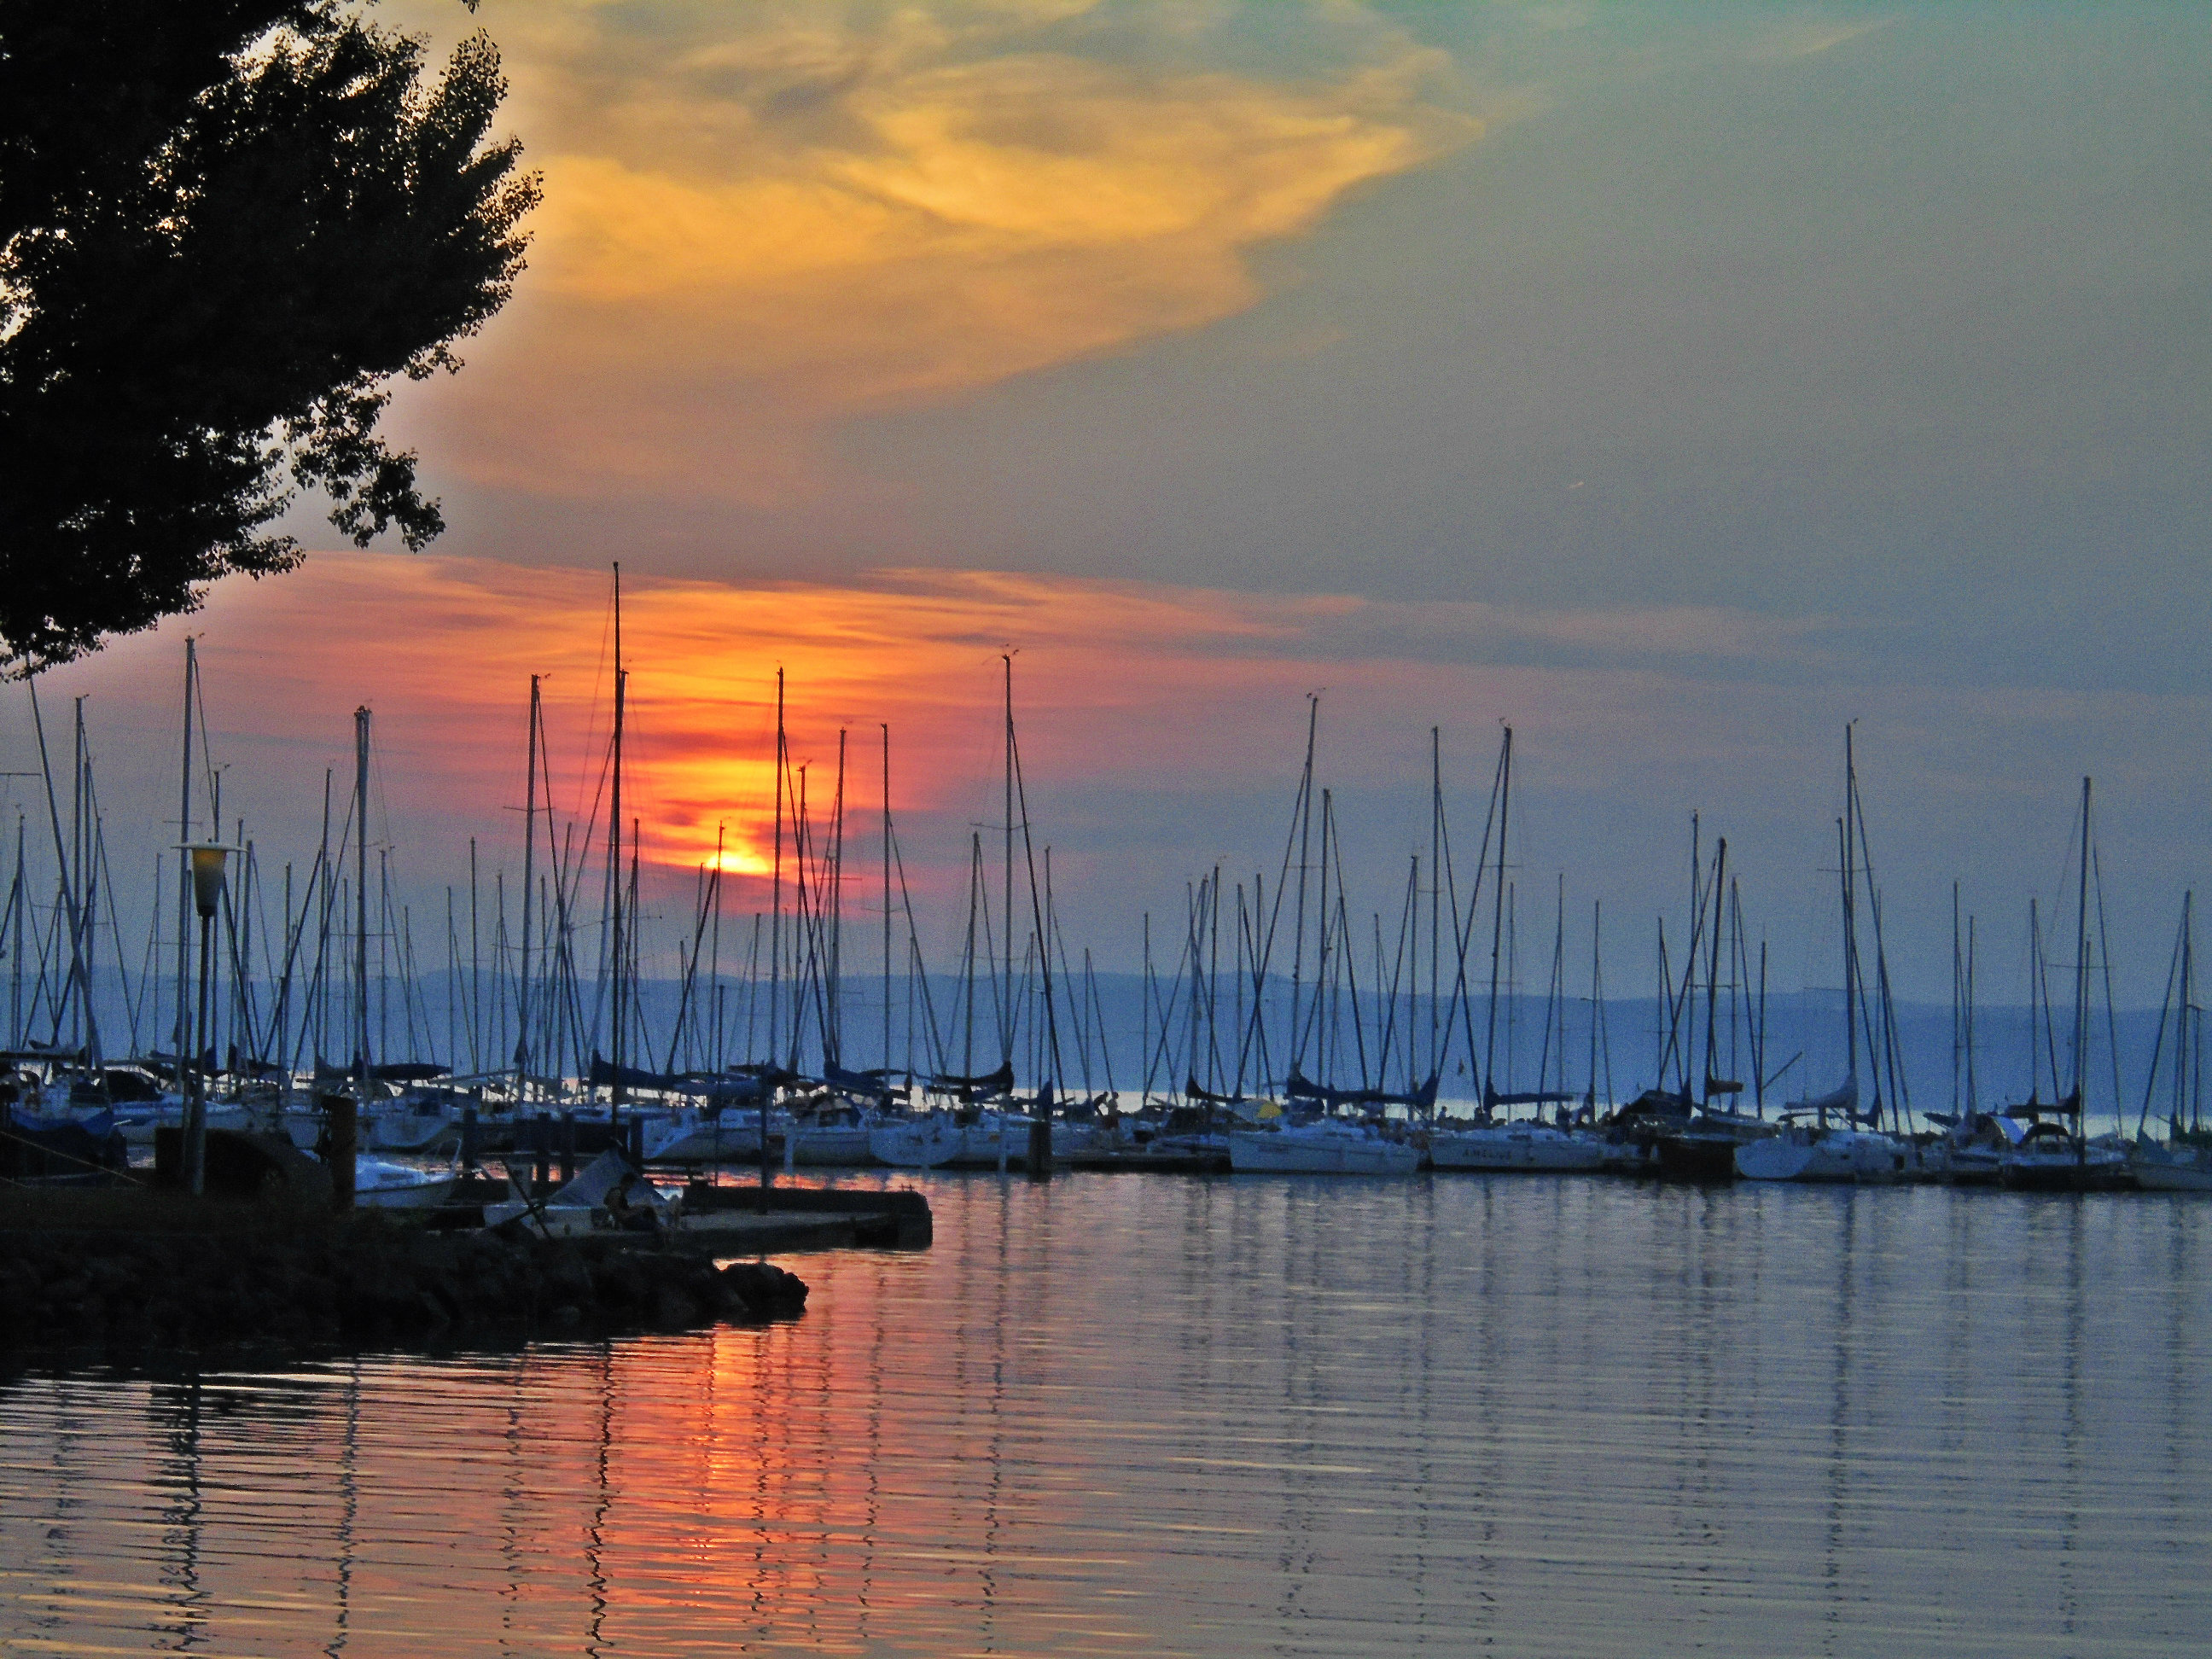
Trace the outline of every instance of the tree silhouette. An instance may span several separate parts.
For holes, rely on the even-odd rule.
[[[520,221],[539,198],[538,179],[518,170],[519,144],[487,137],[505,87],[495,48],[480,33],[461,46],[441,74],[427,72],[423,42],[375,26],[337,0],[0,0],[0,664],[17,675],[59,663],[199,603],[216,577],[292,568],[301,550],[267,528],[303,488],[327,494],[332,523],[362,546],[389,529],[417,550],[444,528],[436,503],[417,492],[415,454],[392,451],[376,431],[394,382],[459,368],[452,347],[497,313],[524,264]]]

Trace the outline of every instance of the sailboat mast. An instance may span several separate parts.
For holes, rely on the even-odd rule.
[[[1294,951],[1291,980],[1292,1004],[1291,1012],[1291,1049],[1290,1066],[1297,1070],[1304,1049],[1304,1025],[1301,1019],[1304,937],[1313,803],[1312,782],[1317,726],[1318,693],[1309,693],[1309,732],[1299,793],[1298,872],[1294,915]]]
[[[356,710],[356,783],[355,811],[356,864],[356,912],[354,1011],[356,1042],[355,1071],[357,1087],[365,1100],[369,1071],[368,1032],[368,899],[367,872],[368,772],[371,712],[366,705]]]
[[[72,773],[70,854],[63,876],[70,887],[71,972],[65,998],[71,1013],[71,1048],[77,1050],[88,1067],[97,1065],[88,1042],[89,965],[86,956],[90,943],[85,921],[90,880],[86,855],[85,796],[86,766],[83,696],[73,700]]]
[[[1500,763],[1499,827],[1496,890],[1493,896],[1493,943],[1491,968],[1484,1075],[1480,1084],[1486,1115],[1490,1097],[1495,1091],[1495,1076],[1498,991],[1505,917],[1506,842],[1510,801],[1512,731],[1509,725],[1504,731]]]
[[[1709,1106],[1714,1090],[1717,1051],[1718,975],[1724,925],[1726,837],[1717,837],[1713,881],[1714,924],[1709,954],[1708,1000],[1703,1098]]]
[[[1976,994],[1976,918],[1971,914],[1967,916],[1964,987],[1965,1109],[1971,1115],[1978,1110],[1978,1088],[1975,1025]]]
[[[824,1039],[836,1048],[836,1064],[845,1065],[842,1039],[842,922],[847,770],[847,730],[839,731],[837,778],[832,823],[833,844],[830,865],[828,944],[827,1030]]]
[[[774,749],[775,802],[770,929],[770,1003],[767,1024],[768,1056],[772,1070],[780,1030],[781,979],[781,898],[786,775],[785,671],[779,665],[776,678],[776,721]]]
[[[2087,915],[2090,853],[2091,780],[2085,776],[2081,791],[2080,863],[2077,907],[2077,929],[2075,989],[2071,1094],[2081,1135],[2086,1136],[2087,1115],[2084,1092],[2088,1023],[2089,946]]]
[[[1011,678],[1011,654],[1002,655],[1004,669],[1004,768],[1005,840],[1003,868],[1004,890],[1002,915],[1006,992],[1002,1002],[1002,1060],[1010,1063],[1012,1057],[1013,1021],[1013,990],[1015,975],[1013,909],[1015,809],[1014,805],[1014,733]]]
[[[1852,726],[1847,723],[1845,732],[1846,754],[1846,793],[1844,817],[1841,827],[1843,855],[1841,862],[1845,933],[1847,1074],[1855,1075],[1856,1060],[1858,959],[1856,933],[1856,878],[1853,828],[1857,820],[1858,806],[1855,761],[1855,742]],[[1869,1036],[1870,1069],[1874,1060]]]
[[[2179,996],[2176,1036],[2176,1061],[2172,1100],[2168,1122],[2176,1134],[2182,1120],[2182,1105],[2188,1093],[2191,1073],[2191,1005],[2193,1001],[2193,966],[2191,942],[2191,913],[2194,892],[2185,892],[2182,914],[2179,949]]]
[[[1755,1109],[1759,1118],[1764,1121],[1764,1086],[1765,1079],[1765,1056],[1766,1050],[1766,1001],[1768,945],[1763,938],[1760,949],[1757,1012],[1757,1038],[1753,1047]]]
[[[626,672],[622,659],[620,564],[613,562],[613,623],[614,670],[611,802],[608,853],[610,910],[610,961],[613,975],[611,1042],[612,1071],[611,1104],[617,1109],[625,1100],[623,1077],[627,1018],[623,870],[623,769],[626,699]]]
[[[2039,1095],[2042,1060],[2039,1054],[2040,1030],[2039,1024],[2038,987],[2043,977],[2042,972],[2039,900],[2033,894],[2030,900],[2029,1000],[2029,1099],[2032,1103]],[[2056,1088],[2054,1066],[2054,1094]]]
[[[10,1044],[17,1048],[23,1046],[26,1039],[22,1008],[23,970],[27,943],[25,938],[27,859],[27,815],[19,810],[15,874],[10,893],[8,930],[10,946]],[[156,866],[158,891],[159,857]]]
[[[1855,951],[1853,905],[1850,868],[1850,838],[1844,819],[1838,819],[1840,868],[1839,884],[1844,924],[1844,959],[1846,1040],[1846,1078],[1855,1079],[1856,1052],[1856,966]],[[1819,1115],[1820,1127],[1826,1127],[1826,1109],[1823,1104]]]
[[[1593,900],[1593,936],[1590,1005],[1591,1010],[1589,1049],[1589,1085],[1585,1102],[1595,1121],[1598,1081],[1599,1027],[1601,1016],[1601,900]]]
[[[640,875],[641,858],[641,837],[640,823],[634,817],[630,826],[629,854],[630,860],[629,879],[629,900],[633,922],[627,939],[628,962],[620,965],[627,968],[633,987],[636,981],[639,954],[638,928],[634,925],[639,905]],[[644,1037],[644,1021],[633,996],[630,1000],[629,1016],[636,1024],[641,1039]]]
[[[1431,727],[1431,846],[1429,869],[1431,878],[1428,1074],[1434,1077],[1440,1069],[1439,1021],[1441,910],[1443,886],[1442,858],[1443,810],[1440,754],[1440,727]],[[1414,958],[1416,980],[1419,963],[1418,951]]]
[[[310,894],[310,902],[318,904],[318,927],[314,978],[310,990],[311,1006],[306,1012],[313,1021],[316,1060],[320,1062],[329,1048],[329,1016],[332,975],[330,957],[331,923],[337,885],[336,873],[331,861],[331,835],[334,768],[326,768],[323,801],[321,832],[317,864],[320,895]]]
[[[719,1073],[724,1066],[724,1041],[723,990],[720,976],[719,937],[723,908],[720,894],[725,860],[725,824],[718,820],[716,850],[708,893],[712,908],[709,940],[709,1004],[713,1025],[712,1041],[708,1046],[709,1068]]]
[[[538,889],[538,675],[531,675],[531,729],[525,743],[526,781],[522,794],[522,979],[515,996],[515,1093],[525,1100],[531,1095],[531,900]]]
[[[173,1047],[180,1061],[189,1045],[188,1024],[189,968],[188,939],[192,905],[190,857],[179,855],[177,908],[176,1013]],[[184,738],[181,763],[179,824],[180,839],[187,843],[194,839],[191,811],[191,783],[195,678],[197,672],[196,639],[186,635],[184,687]]]
[[[892,922],[890,893],[891,878],[891,817],[889,733],[887,723],[882,725],[882,889],[883,911],[883,1062],[886,1088],[892,1063]]]
[[[480,909],[480,873],[477,836],[470,836],[471,952],[471,956],[470,1025],[471,1069],[483,1070],[482,1049],[485,1029],[483,1015],[482,981],[482,935]]]
[[[1218,1038],[1218,996],[1221,868],[1218,862],[1214,865],[1207,893],[1207,982],[1206,1018],[1207,1036],[1207,1087],[1218,1093],[1222,1085],[1220,1057]]]
[[[1547,1015],[1545,1049],[1551,1051],[1556,1032],[1559,1091],[1565,1094],[1567,1079],[1564,939],[1565,878],[1563,871],[1557,878],[1554,948],[1550,990],[1551,1007]],[[1546,1085],[1540,1068],[1539,1090]]]
[[[518,1000],[518,1042],[514,1054],[519,1098],[527,1100],[529,1091],[531,1016],[531,949],[533,937],[534,854],[541,676],[531,675],[526,748],[526,792],[522,922]]]
[[[1329,882],[1331,869],[1330,848],[1334,828],[1332,791],[1322,789],[1316,974],[1312,1012],[1318,1026],[1315,1048],[1316,1065],[1324,1085],[1334,1082],[1332,1057],[1338,1045],[1335,1026],[1340,1005],[1331,979],[1330,946],[1332,936]]]

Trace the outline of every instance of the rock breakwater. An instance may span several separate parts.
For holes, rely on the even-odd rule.
[[[0,1349],[202,1349],[228,1346],[368,1346],[542,1335],[600,1334],[635,1329],[681,1330],[718,1322],[761,1323],[803,1313],[807,1289],[798,1277],[767,1263],[741,1262],[720,1269],[708,1261],[618,1238],[512,1239],[485,1232],[433,1232],[398,1225],[372,1213],[325,1223],[210,1229],[0,1229]]]

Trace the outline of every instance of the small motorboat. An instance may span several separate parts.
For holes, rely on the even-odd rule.
[[[355,1207],[407,1209],[435,1207],[444,1202],[459,1178],[458,1165],[438,1170],[424,1170],[364,1155],[356,1155],[355,1170]]]

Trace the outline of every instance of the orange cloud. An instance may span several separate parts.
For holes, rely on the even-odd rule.
[[[1349,191],[1419,165],[1478,136],[1480,124],[1424,100],[1446,60],[1376,23],[1362,28],[1357,58],[1315,79],[1273,79],[1206,68],[1202,31],[1190,31],[1166,67],[1080,54],[1037,32],[1091,9],[1080,3],[903,6],[863,23],[846,9],[806,5],[659,8],[652,30],[635,29],[623,9],[538,0],[493,17],[516,81],[523,135],[548,182],[523,293],[471,375],[432,390],[440,448],[478,479],[562,490],[672,486],[741,501],[773,501],[819,487],[817,436],[849,414],[933,401],[1240,313],[1261,297],[1248,255],[1261,244],[1310,232]]]

